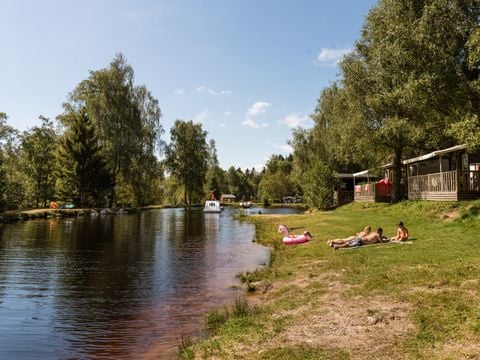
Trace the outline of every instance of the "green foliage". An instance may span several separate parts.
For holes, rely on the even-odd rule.
[[[220,200],[222,191],[226,187],[225,182],[225,175],[224,171],[220,168],[217,156],[217,151],[215,145],[215,140],[211,139],[208,145],[208,169],[206,175],[206,183],[205,192],[209,197],[213,195],[215,199]]]
[[[469,149],[473,151],[480,149],[480,121],[477,114],[465,116],[461,121],[456,122],[451,125],[449,130],[451,135],[458,139],[461,143],[466,144]]]
[[[294,184],[291,178],[292,166],[292,158],[290,157],[286,159],[281,155],[272,155],[266,165],[266,169],[262,176],[259,185],[259,196],[263,199],[267,199],[277,202],[283,202],[283,197],[291,195],[295,195]]]
[[[43,125],[34,127],[30,130],[23,133],[21,138],[22,154],[22,169],[26,180],[27,200],[30,205],[37,208],[40,206],[46,207],[49,200],[54,199],[55,189],[55,149],[58,137],[54,130],[52,122],[47,118],[40,116]]]
[[[177,348],[177,354],[179,359],[188,360],[193,360],[194,358],[194,352],[192,348],[193,342],[192,338],[188,336],[182,335],[180,341],[180,342]]]
[[[135,190],[152,186],[150,180],[157,176],[159,168],[150,164],[161,145],[160,136],[164,132],[160,123],[161,113],[158,102],[144,86],[134,86],[134,69],[128,64],[122,54],[118,54],[107,68],[90,72],[89,78],[81,82],[70,95],[69,102],[64,104],[64,113],[59,118],[63,125],[67,126],[70,119],[69,114],[78,112],[81,107],[85,109],[95,128],[110,173],[113,179],[110,190],[110,203],[114,203],[116,197],[115,193],[117,184],[122,187],[124,191],[132,191],[131,196],[139,206],[148,201],[145,192]],[[146,193],[152,193],[151,187]]]
[[[205,318],[205,326],[208,331],[213,334],[217,333],[226,322],[233,319],[246,317],[251,314],[251,310],[245,297],[235,294],[234,300],[230,307],[226,306],[223,310],[217,309],[219,308],[214,308],[208,312]]]
[[[304,178],[302,180],[302,186],[304,190],[304,197],[308,205],[320,209],[330,209],[333,205],[333,200],[334,188],[338,181],[338,180],[331,168],[319,160],[314,160],[304,174]]]
[[[206,140],[207,133],[202,128],[202,124],[195,124],[191,121],[186,122],[177,119],[171,130],[171,143],[166,147],[165,156],[166,154],[165,165],[167,169],[183,188],[184,192],[184,204],[189,205],[195,201],[203,198],[203,189],[207,170],[208,150]]]
[[[111,186],[112,179],[101,151],[101,147],[95,129],[91,120],[84,107],[77,112],[65,115],[66,123],[66,130],[60,140],[60,144],[57,151],[58,171],[58,191],[62,198],[71,201],[75,201],[79,207],[96,206],[105,206],[105,198]]]
[[[227,171],[225,175],[225,188],[223,192],[227,192],[233,194],[237,197],[237,200],[252,200],[256,195],[259,187],[260,175],[256,173],[255,169],[250,170],[248,169],[244,172],[242,169],[231,166]]]

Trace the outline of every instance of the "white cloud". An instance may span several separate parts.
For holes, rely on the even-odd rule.
[[[229,110],[225,110],[224,115],[229,116],[231,116],[231,112]]]
[[[198,86],[195,91],[200,93],[212,95],[216,95],[216,91],[210,88],[203,86]]]
[[[250,116],[254,116],[263,113],[265,113],[267,108],[271,106],[271,104],[267,102],[263,102],[259,101],[257,102],[256,102],[248,109],[246,114]]]
[[[194,122],[202,122],[206,119],[208,115],[208,111],[206,109],[204,110],[195,116],[194,120],[196,121]]]
[[[259,128],[260,126],[260,125],[251,119],[246,119],[246,120],[242,122],[242,125],[249,126],[247,127]]]
[[[196,92],[204,94],[213,95],[211,96],[218,95],[230,95],[231,93],[231,91],[229,90],[225,90],[217,91],[211,88],[204,86],[198,86],[195,90]]]
[[[225,128],[228,126],[224,123],[220,123],[218,126],[221,128]]]
[[[181,96],[185,95],[185,92],[183,88],[179,88],[181,89],[175,89],[173,92],[175,96]]]
[[[260,124],[251,119],[247,119],[242,122],[242,125],[249,127],[258,128],[262,127],[266,127],[270,126],[269,124],[264,122]]]
[[[302,113],[293,113],[288,115],[280,122],[286,124],[287,126],[291,128],[295,128],[302,125],[303,124],[309,119],[307,115],[302,115]]]
[[[350,50],[352,49],[340,49],[326,48],[322,48],[320,51],[319,55],[317,57],[317,64],[321,65],[330,66],[335,66],[342,57],[352,51]]]

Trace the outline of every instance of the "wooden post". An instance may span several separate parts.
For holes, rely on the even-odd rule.
[[[441,192],[444,192],[443,172],[442,159],[442,155],[439,155],[439,161],[440,179],[440,186]]]

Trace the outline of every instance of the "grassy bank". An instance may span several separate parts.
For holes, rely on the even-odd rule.
[[[480,202],[450,203],[406,202],[398,205],[378,204],[350,204],[334,211],[282,216],[257,216],[252,219],[257,227],[257,241],[273,248],[271,266],[243,276],[250,285],[259,289],[254,296],[261,305],[248,307],[238,314],[228,309],[215,309],[205,318],[211,337],[181,349],[185,358],[228,359],[439,359],[475,359],[480,353]],[[374,228],[383,227],[386,235],[394,236],[398,220],[403,220],[410,231],[411,243],[374,245],[356,249],[334,250],[325,244],[327,239],[352,235],[368,224]],[[314,235],[314,240],[304,245],[283,246],[277,230],[279,224],[287,224],[294,233],[300,233],[307,229]]]

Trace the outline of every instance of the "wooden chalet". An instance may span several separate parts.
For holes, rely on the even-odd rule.
[[[375,183],[377,179],[377,176],[374,176],[368,169],[363,171],[359,172],[353,174],[354,198],[354,202],[375,202]]]
[[[453,201],[469,199],[476,199],[480,198],[480,153],[468,154],[465,144],[452,147],[437,151],[421,156],[403,161],[408,173],[408,199],[413,200],[424,200]]]
[[[392,183],[390,179],[392,176],[392,164],[385,164],[380,167],[384,172],[384,178],[380,180],[378,175],[370,170],[366,170],[359,172],[353,174],[354,184],[354,202],[391,202]]]
[[[224,203],[231,203],[236,201],[236,196],[232,194],[222,194],[221,198],[221,202]]]

